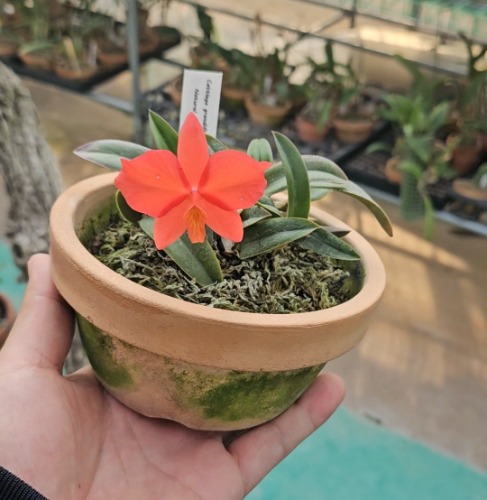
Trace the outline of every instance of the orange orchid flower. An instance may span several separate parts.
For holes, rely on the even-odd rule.
[[[252,207],[263,195],[266,185],[264,171],[271,163],[261,162],[242,152],[234,150],[224,150],[210,155],[208,146],[202,126],[194,113],[190,113],[183,124],[179,137],[177,155],[167,150],[151,150],[131,160],[122,159],[122,170],[115,180],[115,185],[122,193],[129,206],[135,210],[155,218],[154,238],[157,249],[162,249],[174,242],[187,230],[191,243],[202,243],[205,239],[207,226],[221,236],[234,242],[240,242],[243,237],[243,225],[238,210]]]

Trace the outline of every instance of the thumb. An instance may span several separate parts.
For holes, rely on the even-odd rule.
[[[73,331],[73,314],[58,292],[52,280],[50,272],[50,256],[43,254],[38,254],[29,259],[28,270],[29,279],[24,299],[18,317],[0,354],[1,362],[20,366],[30,365],[40,368],[49,368],[60,372],[72,341]]]

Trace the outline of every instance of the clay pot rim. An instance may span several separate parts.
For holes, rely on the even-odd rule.
[[[373,308],[383,294],[386,281],[385,269],[377,253],[365,238],[338,219],[317,208],[312,208],[312,215],[325,220],[329,224],[350,229],[351,233],[345,238],[356,250],[361,255],[365,273],[363,287],[354,297],[346,302],[328,309],[318,311],[290,314],[266,314],[223,310],[180,300],[146,288],[127,279],[116,273],[100,262],[81,244],[73,226],[77,212],[83,210],[87,211],[90,206],[89,197],[97,197],[99,201],[107,199],[101,195],[115,189],[113,181],[117,173],[110,173],[93,177],[80,182],[66,190],[58,199],[51,210],[50,223],[51,236],[61,248],[74,267],[94,281],[104,283],[121,297],[139,302],[166,315],[170,310],[176,314],[185,314],[202,321],[245,326],[281,328],[286,330],[332,323],[345,320],[353,316],[359,316],[366,310]]]

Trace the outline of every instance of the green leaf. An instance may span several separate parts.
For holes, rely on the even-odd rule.
[[[312,184],[314,188],[337,189],[347,186],[350,181],[349,180],[345,180],[332,174],[327,173],[323,172],[310,172],[309,179],[310,177],[310,184]]]
[[[423,171],[421,167],[417,162],[410,160],[406,159],[399,162],[397,167],[400,171],[405,172],[412,174],[415,178],[419,179],[422,177]]]
[[[315,188],[314,181],[320,179],[316,172],[322,172],[335,175],[340,178],[347,180],[347,176],[340,167],[330,160],[316,155],[303,155],[302,157],[308,172],[310,187],[310,192],[311,200],[317,200],[322,198],[327,194],[329,190],[320,188]],[[266,170],[265,175],[267,181],[266,194],[269,196],[286,190],[287,186],[284,168],[281,161]]]
[[[264,161],[273,162],[273,154],[271,146],[269,142],[265,139],[253,139],[249,144],[247,150],[247,154],[253,158],[258,161]]]
[[[274,215],[280,217],[284,217],[285,215],[282,210],[275,206],[273,201],[271,198],[264,195],[256,204],[256,206],[258,206],[269,212]]]
[[[367,207],[375,217],[381,226],[389,236],[393,235],[392,225],[389,218],[383,209],[371,198],[369,194],[360,187],[351,181],[348,181],[345,187],[336,190],[356,199]]]
[[[288,217],[298,217],[307,218],[310,210],[310,187],[307,169],[303,159],[298,149],[287,137],[282,134],[277,132],[273,132],[274,139],[283,165],[287,183],[288,199]]]
[[[151,132],[155,142],[157,149],[168,150],[177,155],[178,135],[175,129],[163,118],[152,110],[149,110],[149,123]]]
[[[175,242],[164,249],[164,251],[180,268],[184,272],[202,286],[206,286],[223,280],[223,274],[217,256],[206,239],[204,243],[191,243],[187,235],[185,234]],[[143,217],[139,222],[140,227],[152,238],[154,238],[154,219],[150,217]]]
[[[129,222],[133,223],[137,223],[141,219],[143,215],[141,213],[134,210],[130,207],[119,189],[116,193],[115,198],[116,205],[119,212],[122,217]]]
[[[132,159],[150,150],[149,148],[138,144],[119,140],[100,140],[88,143],[80,147],[73,152],[83,159],[113,170],[121,170],[122,165],[120,159]]]
[[[307,236],[299,240],[300,246],[306,249],[311,250],[321,255],[327,256],[339,260],[360,260],[360,256],[356,252],[350,245],[341,239],[326,228],[322,227],[318,227],[317,229]]]
[[[223,143],[214,137],[208,134],[206,134],[206,138],[211,151],[214,153],[220,151],[222,151],[228,149]]]
[[[371,144],[366,148],[365,153],[369,154],[380,151],[388,152],[388,153],[392,151],[393,145],[387,142],[382,142],[378,141],[380,142],[375,142]]]
[[[247,228],[244,233],[244,237],[240,245],[240,249],[239,254],[242,259],[253,257],[273,250],[304,237],[316,230],[319,226],[315,223],[307,219],[287,217],[281,217],[264,220],[253,225]]]
[[[271,217],[271,214],[266,210],[260,206],[254,205],[255,206],[243,210],[240,214],[243,224],[244,228],[248,227],[260,221]]]

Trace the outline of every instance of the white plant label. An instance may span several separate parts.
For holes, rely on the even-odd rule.
[[[180,129],[186,117],[190,112],[194,112],[199,119],[205,132],[215,137],[217,133],[218,120],[223,72],[192,70],[185,69],[183,77],[182,98],[180,113]]]

